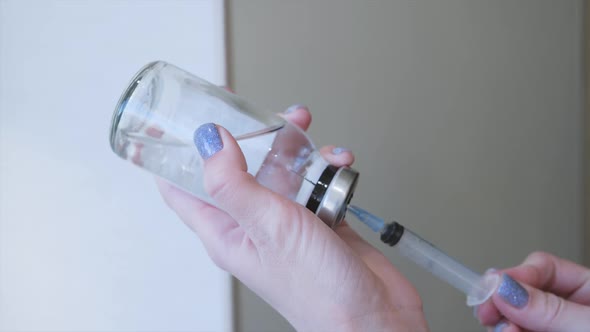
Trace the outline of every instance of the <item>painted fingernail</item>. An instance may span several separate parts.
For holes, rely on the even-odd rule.
[[[341,153],[350,151],[349,149],[341,147],[336,147],[332,149],[332,153],[336,155],[341,154]]]
[[[206,160],[215,154],[223,148],[223,143],[220,136],[219,132],[215,124],[211,123],[207,123],[202,125],[195,130],[194,135],[194,142],[202,158]]]
[[[296,104],[291,106],[283,113],[287,114],[291,113],[300,108],[306,109],[308,108],[304,105],[300,104]]]
[[[529,295],[525,288],[524,288],[510,276],[503,274],[501,283],[497,291],[498,295],[506,302],[512,306],[518,308],[522,308],[528,303]]]
[[[509,325],[506,321],[502,321],[496,325],[494,329],[494,332],[500,332],[505,331],[503,330],[509,326]]]

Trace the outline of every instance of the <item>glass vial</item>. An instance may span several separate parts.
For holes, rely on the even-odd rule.
[[[147,64],[135,76],[117,104],[111,124],[110,143],[114,152],[121,157],[167,180],[178,187],[204,200],[214,204],[203,188],[202,168],[203,162],[194,144],[193,137],[195,130],[202,124],[215,123],[224,127],[235,137],[245,156],[249,173],[255,176],[259,183],[311,210],[330,227],[337,225],[343,218],[357,182],[358,172],[348,167],[337,168],[328,164],[321,156],[305,133],[276,114],[256,108],[238,96],[193,75],[173,65],[160,61]]]

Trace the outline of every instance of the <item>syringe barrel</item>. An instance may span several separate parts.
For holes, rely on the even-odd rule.
[[[481,276],[450,257],[430,243],[406,228],[403,234],[395,246],[401,254],[439,278],[453,286],[467,295],[473,292],[473,288],[477,286],[480,281]]]
[[[380,218],[358,207],[350,205],[347,210],[352,213],[361,221],[372,229],[381,233],[381,241],[395,248],[404,256],[431,273],[461,291],[467,295],[467,306],[473,306],[478,305],[486,301],[493,293],[499,282],[499,276],[496,274],[486,274],[482,276],[479,275],[443,252],[430,243],[420,237],[397,222],[386,223]]]

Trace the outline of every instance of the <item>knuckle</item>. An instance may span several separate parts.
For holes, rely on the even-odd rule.
[[[240,217],[246,224],[249,232],[256,234],[258,239],[266,239],[272,242],[277,237],[275,232],[277,225],[283,221],[285,213],[282,205],[271,196],[268,200],[267,204],[263,206],[250,205],[243,211]]]
[[[302,224],[299,211],[293,206],[277,200],[278,201],[261,210],[257,221],[249,223],[250,225],[246,231],[250,234],[251,238],[259,253],[260,258],[264,263],[272,265],[279,265],[292,263],[299,250],[300,240],[300,229]]]
[[[552,255],[541,251],[535,251],[528,255],[526,259],[518,267],[528,278],[529,283],[535,284],[540,287],[547,286],[553,282],[555,267],[553,263]]]
[[[535,251],[530,254],[527,257],[524,261],[524,263],[533,263],[531,262],[538,263],[546,263],[550,261],[551,261],[551,255],[548,253],[541,251]]]
[[[239,208],[233,208],[232,215],[238,222],[249,230],[265,230],[281,219],[283,214],[282,212],[283,208],[279,200],[273,195],[259,195],[255,198],[252,196],[257,194],[252,194],[249,198],[253,198],[246,204],[240,204]]]
[[[225,174],[221,171],[209,175],[204,177],[204,188],[207,193],[215,200],[228,200],[235,196],[237,192],[239,192],[242,181],[244,181],[246,173],[229,174]]]
[[[548,328],[555,327],[559,326],[559,321],[562,316],[564,311],[566,308],[566,304],[565,300],[551,293],[547,293],[544,297],[543,304],[543,311],[542,316],[545,320],[545,324]]]

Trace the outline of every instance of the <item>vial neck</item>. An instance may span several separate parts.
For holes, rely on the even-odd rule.
[[[306,162],[307,165],[304,168],[303,174],[299,174],[303,177],[302,185],[296,197],[295,201],[305,207],[320,177],[329,164],[325,159],[323,159],[318,151],[314,151],[310,156]]]

